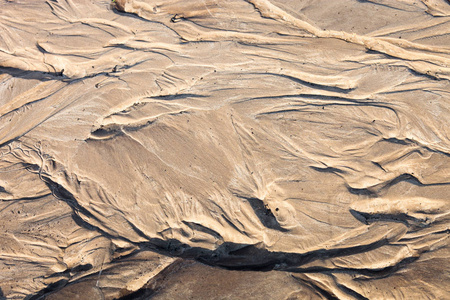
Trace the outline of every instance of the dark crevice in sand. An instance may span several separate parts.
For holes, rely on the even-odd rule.
[[[450,157],[450,153],[446,152],[436,149],[430,147],[425,145],[422,145],[416,141],[411,139],[405,138],[406,139],[392,138],[388,138],[383,140],[392,143],[403,145],[416,145],[431,152],[439,153],[448,157]]]
[[[238,197],[246,200],[251,206],[254,212],[261,222],[265,227],[269,228],[283,232],[287,232],[289,231],[281,227],[273,213],[269,207],[261,199],[241,196],[242,195],[237,195]]]
[[[357,0],[358,2],[363,3],[367,3],[383,7],[395,10],[402,11],[408,11],[397,7],[382,3],[376,2],[378,1],[364,0]]]
[[[380,186],[382,189],[388,189],[393,186],[402,182],[407,182],[416,186],[426,187],[429,186],[429,187],[434,186],[446,186],[450,185],[450,182],[430,183],[423,183],[416,177],[412,174],[406,173],[400,175],[389,181],[385,183]]]
[[[299,78],[287,75],[274,73],[267,72],[263,73],[253,73],[249,72],[248,74],[263,75],[261,74],[268,75],[277,76],[279,77],[286,78],[292,81],[303,85],[307,87],[326,91],[333,92],[342,93],[344,94],[352,92],[355,89],[351,88],[342,88],[316,83],[306,81]]]
[[[38,71],[25,70],[16,68],[8,67],[0,67],[0,74],[5,73],[3,74],[8,74],[11,76],[19,78],[28,79],[38,80],[43,82],[51,80],[64,80],[68,78],[63,76],[62,75],[62,74],[55,72],[53,73]]]
[[[207,98],[208,96],[206,95],[190,93],[180,93],[178,94],[170,95],[154,96],[150,98],[154,99],[158,99],[170,101],[176,100],[180,100],[192,98]]]
[[[318,172],[328,173],[339,174],[343,174],[346,172],[342,170],[334,167],[326,167],[322,168],[314,166],[310,166],[310,168]]]
[[[342,284],[336,284],[337,287],[343,291],[348,295],[353,296],[355,299],[360,300],[369,300],[369,298],[363,296],[352,289],[349,288]]]
[[[418,219],[409,215],[405,213],[391,214],[370,214],[351,210],[352,215],[354,215],[359,214],[361,219],[366,224],[371,224],[375,222],[383,221],[387,221],[398,222],[408,225],[412,222],[416,224],[418,225],[416,226],[424,227],[430,225],[425,223],[428,220]]]
[[[46,296],[50,293],[61,289],[65,286],[66,286],[69,281],[70,280],[64,279],[62,279],[58,281],[50,284],[45,288],[42,290],[32,295],[28,295],[25,299],[26,300],[44,300]]]
[[[317,104],[311,103],[307,103],[307,105],[316,106],[332,105],[341,106],[349,106],[347,105],[362,106],[375,107],[384,108],[395,112],[395,109],[389,106],[389,103],[371,99],[357,99],[348,97],[340,96],[332,96],[313,94],[299,93],[295,95],[285,95],[265,97],[257,97],[249,99],[244,100],[241,102],[254,101],[260,101],[276,99],[287,99],[300,100],[305,99],[318,100],[322,100],[330,103]],[[280,113],[284,111],[275,111],[273,112],[262,113],[264,114]],[[341,101],[347,103],[341,103],[336,101]]]
[[[398,176],[392,179],[374,186],[371,186],[367,188],[354,188],[350,186],[346,186],[349,192],[355,195],[362,195],[367,196],[372,198],[380,196],[386,193],[389,189],[398,184],[404,182],[417,186],[422,187],[442,186],[446,186],[450,185],[450,182],[432,183],[423,183],[412,174],[405,173]],[[330,173],[340,174],[341,173],[334,170]],[[328,169],[321,169],[325,171]]]
[[[125,296],[116,299],[119,300],[144,300],[151,299],[152,297],[156,292],[155,290],[148,288],[142,288],[137,291],[129,294]]]
[[[218,232],[208,228],[200,224],[194,222],[190,222],[184,221],[182,222],[187,225],[189,227],[194,230],[199,230],[197,231],[203,232],[210,235],[214,237],[218,240],[223,240],[222,236]]]
[[[350,193],[355,195],[364,196],[375,197],[379,194],[377,192],[370,190],[372,189],[362,188],[353,188],[349,186],[347,188]]]
[[[6,147],[11,144],[15,142],[18,142],[20,138],[23,135],[19,136],[18,136],[12,139],[10,139],[4,142],[5,143],[0,143],[0,148]]]
[[[112,139],[117,136],[124,135],[123,130],[122,132],[121,128],[109,126],[110,127],[101,127],[91,132],[91,136],[90,139],[99,140],[107,140]]]
[[[235,244],[228,242],[221,244],[215,251],[197,247],[191,247],[177,240],[170,240],[152,239],[147,243],[139,243],[141,250],[151,250],[168,256],[179,257],[186,259],[194,259],[199,261],[208,265],[222,267],[230,270],[253,271],[287,270],[291,271],[304,264],[309,263],[318,259],[322,259],[347,256],[372,250],[383,246],[389,244],[388,240],[382,239],[369,244],[339,249],[323,249],[303,254],[278,252],[271,252],[256,245]],[[375,272],[373,275],[378,276]]]

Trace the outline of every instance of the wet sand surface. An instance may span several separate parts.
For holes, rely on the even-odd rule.
[[[303,1],[279,0],[180,1],[91,0],[0,0],[0,299],[412,299],[450,299],[449,229],[450,193],[450,3],[446,0]]]

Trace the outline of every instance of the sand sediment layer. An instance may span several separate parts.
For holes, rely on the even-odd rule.
[[[448,299],[448,251],[450,180],[450,4],[445,0],[421,1],[394,0],[378,1],[283,1],[279,0],[183,1],[82,1],[62,0],[46,1],[0,0],[0,299],[65,299],[78,296],[88,299],[113,299],[123,297],[167,299],[251,298],[258,299]]]

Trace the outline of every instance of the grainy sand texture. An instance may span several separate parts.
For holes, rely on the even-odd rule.
[[[441,0],[0,0],[0,299],[370,299],[450,299],[449,227],[450,197],[450,1]]]

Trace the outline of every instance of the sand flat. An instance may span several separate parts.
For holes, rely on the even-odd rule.
[[[0,299],[362,299],[449,299],[450,125],[450,4],[444,0],[311,1],[269,0],[163,0],[50,0],[46,1],[0,0]]]

